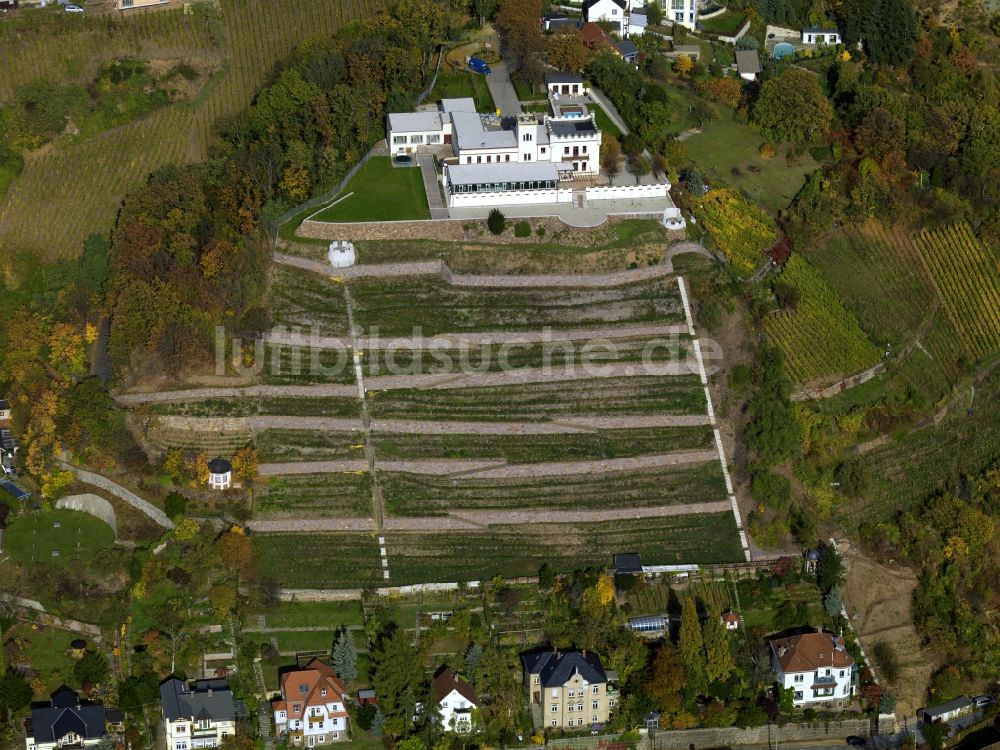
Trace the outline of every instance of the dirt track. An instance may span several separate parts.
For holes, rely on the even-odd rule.
[[[912,621],[911,602],[917,583],[916,572],[898,565],[884,565],[865,557],[849,542],[838,539],[838,546],[844,557],[847,574],[843,592],[848,613],[869,658],[873,660],[872,649],[877,642],[885,641],[894,648],[901,666],[901,672],[896,684],[889,684],[889,690],[897,697],[897,714],[913,715],[918,708],[926,705],[926,691],[930,676],[937,666],[934,654],[921,646]],[[875,665],[880,680],[884,677]]]

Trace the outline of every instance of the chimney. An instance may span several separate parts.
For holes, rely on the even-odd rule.
[[[459,681],[459,676],[457,672],[453,672],[453,681],[456,683],[460,682]]]
[[[208,697],[212,697],[213,693],[213,690],[211,686],[209,686],[207,690],[207,695]]]

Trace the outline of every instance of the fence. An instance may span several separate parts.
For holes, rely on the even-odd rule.
[[[367,152],[347,173],[338,186],[326,192],[290,209],[273,221],[272,230],[276,234],[282,225],[301,213],[312,208],[317,208],[331,201],[346,188],[349,183],[376,152],[378,145]]]
[[[652,185],[601,186],[589,187],[585,188],[585,197],[589,200],[599,200],[637,198],[655,198],[666,197],[670,186],[666,184],[656,184]]]

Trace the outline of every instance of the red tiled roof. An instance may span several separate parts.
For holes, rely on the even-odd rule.
[[[286,710],[289,719],[302,719],[306,714],[307,708],[315,706],[324,706],[328,703],[337,702],[344,703],[346,699],[346,689],[334,670],[318,659],[314,659],[303,669],[286,673],[281,676],[280,687],[283,700],[275,703],[275,710]],[[346,705],[345,710],[332,712],[328,716],[347,716]],[[324,688],[327,695],[321,694]],[[298,711],[294,710],[295,706],[299,707]]]
[[[854,659],[844,648],[843,639],[830,633],[818,632],[771,640],[771,647],[783,672],[788,673],[813,671],[820,668],[846,668],[854,666]]]

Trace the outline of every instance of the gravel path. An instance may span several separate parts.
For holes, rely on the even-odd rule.
[[[230,387],[200,388],[143,393],[129,393],[115,396],[116,401],[127,406],[152,403],[163,403],[177,401],[197,401],[215,398],[226,398],[280,396],[307,397],[311,398],[328,397],[336,397],[357,398],[357,389],[356,385],[309,385],[305,386],[287,385],[255,385],[244,387]]]
[[[672,265],[663,264],[604,274],[502,274],[496,275],[456,274],[442,261],[422,261],[376,264],[364,264],[335,269],[329,263],[283,253],[274,252],[274,262],[319,274],[331,278],[347,279],[366,277],[383,277],[439,275],[453,286],[483,288],[539,288],[558,287],[601,288],[625,285],[673,275]]]
[[[657,518],[688,515],[721,513],[731,510],[728,500],[708,503],[677,505],[647,508],[616,509],[585,511],[559,510],[543,510],[457,511],[446,516],[411,518],[387,518],[382,528],[388,532],[418,531],[423,532],[483,529],[495,524],[512,525],[541,524],[576,524],[615,521],[626,519]],[[329,532],[344,531],[370,531],[375,529],[373,521],[365,519],[345,519],[317,518],[313,519],[279,519],[250,521],[247,526],[252,530],[261,533]]]
[[[551,422],[498,422],[371,419],[371,428],[374,432],[389,433],[437,434],[563,434],[592,432],[599,430],[702,426],[711,424],[708,415],[680,415],[658,414],[645,416],[609,417],[565,417]],[[362,420],[330,417],[274,416],[234,417],[191,417],[175,415],[157,417],[161,428],[207,433],[244,432],[250,430],[283,429],[298,429],[322,432],[360,432],[363,428]]]
[[[393,337],[379,338],[359,337],[356,344],[361,350],[394,348],[407,350],[436,348],[445,350],[464,346],[477,347],[485,345],[545,343],[567,341],[586,341],[596,339],[608,339],[612,340],[679,335],[688,335],[688,327],[684,324],[651,324],[585,329],[548,329],[517,332],[503,331],[460,332],[424,337]],[[352,339],[345,337],[331,337],[313,336],[292,331],[265,335],[265,341],[271,344],[278,345],[347,350],[352,349]]]

